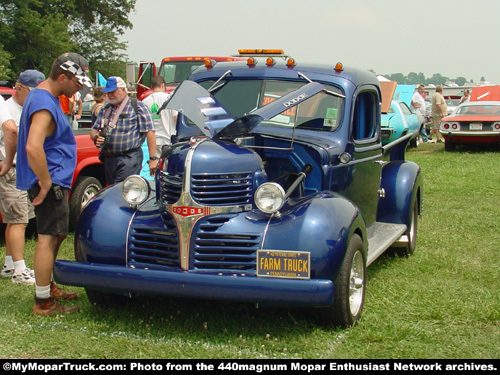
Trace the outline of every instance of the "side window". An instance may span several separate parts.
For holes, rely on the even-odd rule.
[[[354,140],[362,140],[372,138],[376,135],[377,117],[377,107],[378,101],[376,92],[372,91],[365,91],[359,93],[356,98],[353,120],[353,136]]]

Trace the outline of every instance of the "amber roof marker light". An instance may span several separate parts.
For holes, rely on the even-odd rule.
[[[204,66],[207,68],[212,68],[216,65],[216,61],[215,60],[206,58],[205,60],[204,58]]]

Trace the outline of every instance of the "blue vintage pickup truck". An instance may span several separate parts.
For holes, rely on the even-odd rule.
[[[275,56],[261,59],[249,56],[248,61],[216,63],[208,61],[179,86],[164,107],[179,111],[176,142],[164,149],[155,181],[148,181],[139,176],[132,176],[122,183],[104,189],[83,209],[75,234],[75,261],[57,260],[54,274],[56,281],[62,284],[84,287],[91,303],[105,303],[118,296],[132,296],[139,293],[247,302],[261,306],[308,307],[327,324],[348,328],[359,320],[364,303],[367,267],[389,247],[407,256],[414,252],[417,236],[417,222],[423,199],[422,178],[418,164],[405,160],[405,151],[410,135],[383,146],[380,133],[381,111],[381,93],[379,83],[373,74],[341,65],[303,65],[287,57]]]

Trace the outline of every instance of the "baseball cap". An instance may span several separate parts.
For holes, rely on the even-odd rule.
[[[100,91],[105,92],[112,92],[118,89],[119,88],[126,88],[127,86],[124,81],[121,77],[112,76],[112,77],[107,78],[106,87]]]
[[[40,83],[45,80],[45,75],[42,73],[36,70],[24,70],[26,71],[20,73],[18,78],[18,82],[25,86],[27,86],[33,88],[37,86]]]
[[[87,60],[82,56],[76,53],[71,52],[69,53],[65,53],[60,56],[56,59],[56,64],[61,68],[73,74],[77,79],[81,85],[85,87],[92,88],[92,82],[87,75],[89,68],[89,64]]]

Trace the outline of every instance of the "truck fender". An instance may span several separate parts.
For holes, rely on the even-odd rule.
[[[98,193],[81,212],[77,227],[75,231],[75,257],[77,261],[102,263],[109,264],[125,265],[126,261],[126,247],[128,228],[135,211],[124,201],[121,191],[122,184],[121,183],[105,188]]]
[[[419,209],[421,213],[422,179],[419,165],[410,161],[395,161],[384,165],[382,169],[381,187],[385,195],[379,199],[377,213],[377,221],[384,222],[409,225],[410,217],[415,200],[418,199]]]
[[[311,278],[321,278],[335,280],[344,258],[350,237],[356,232],[362,237],[367,248],[366,225],[358,208],[349,200],[338,194],[332,193],[320,193],[306,198],[282,211],[281,217],[272,218],[268,226],[266,235],[261,248],[272,250],[307,251],[311,253]]]

